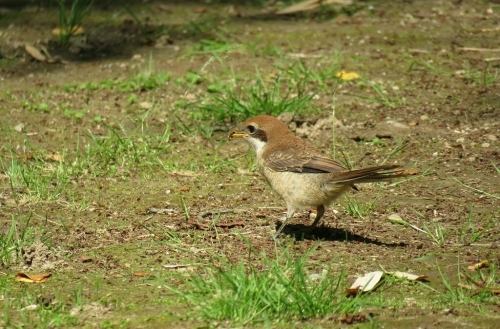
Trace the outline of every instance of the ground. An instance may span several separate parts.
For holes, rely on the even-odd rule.
[[[375,328],[448,328],[467,327],[496,328],[500,320],[500,249],[500,59],[500,6],[495,1],[355,1],[349,6],[332,6],[290,16],[272,14],[281,3],[245,4],[234,2],[132,2],[126,7],[112,2],[95,4],[83,19],[84,35],[73,36],[66,45],[51,31],[58,26],[58,7],[41,4],[1,7],[0,114],[0,203],[1,249],[0,298],[4,304],[0,327],[96,327],[109,328],[220,327]],[[404,179],[382,184],[366,184],[338,199],[312,234],[301,234],[312,221],[308,211],[298,212],[278,242],[271,237],[286,213],[285,205],[259,175],[251,148],[242,141],[227,141],[227,132],[232,126],[257,113],[279,115],[296,134],[351,169],[384,163],[400,165],[410,174]],[[362,274],[382,269],[387,272],[402,271],[426,276],[425,282],[397,279],[387,274],[376,290],[348,297],[346,290]],[[15,280],[16,273],[52,274],[45,283],[20,283]],[[286,297],[278,311],[248,307],[281,294]],[[25,50],[26,44],[49,51],[55,63],[37,60]],[[257,283],[266,282],[258,293],[243,293]],[[299,304],[300,297],[282,292],[304,291],[304,304]],[[331,295],[314,291],[314,286],[332,290]],[[489,262],[485,268],[467,269],[482,261]],[[349,81],[349,72],[360,76]]]

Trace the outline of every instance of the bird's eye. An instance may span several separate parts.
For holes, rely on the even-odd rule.
[[[251,134],[255,133],[256,129],[254,126],[250,125],[246,127],[248,128],[247,129],[250,134]]]

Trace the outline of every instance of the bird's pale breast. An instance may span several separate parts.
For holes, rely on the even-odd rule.
[[[327,174],[298,173],[294,172],[277,172],[265,167],[261,167],[261,171],[272,187],[285,201],[287,205],[291,205],[295,208],[304,208],[315,207],[321,205],[328,205],[344,192],[349,189],[349,185],[341,184],[323,184]]]

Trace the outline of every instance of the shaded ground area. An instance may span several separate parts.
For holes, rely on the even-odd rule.
[[[1,246],[3,267],[0,280],[0,297],[6,304],[0,326],[51,327],[172,327],[227,327],[231,326],[329,328],[349,325],[392,328],[474,326],[494,329],[500,320],[498,312],[500,217],[500,118],[499,45],[500,7],[491,1],[463,1],[355,1],[352,6],[326,8],[292,17],[276,17],[271,14],[278,5],[249,6],[232,3],[215,4],[159,2],[103,5],[92,10],[83,21],[84,33],[63,46],[51,32],[57,25],[57,9],[43,6],[9,8],[1,11],[0,202]],[[239,262],[263,272],[268,268],[267,258],[283,260],[287,252],[298,258],[307,253],[307,274],[345,273],[338,296],[360,275],[377,270],[410,272],[429,276],[425,284],[387,279],[376,291],[362,296],[346,311],[311,317],[286,316],[246,322],[208,318],[173,290],[189,291],[193,274],[209,278],[211,265],[226,269]],[[296,112],[282,117],[295,133],[353,169],[383,163],[397,163],[414,172],[407,180],[381,185],[366,185],[342,198],[326,213],[322,225],[305,237],[298,234],[312,222],[309,212],[300,212],[285,230],[281,245],[269,239],[285,215],[285,206],[257,172],[252,153],[243,142],[226,142],[227,129],[267,106],[272,112]],[[43,285],[19,285],[13,280],[17,271],[52,273],[52,277]],[[51,64],[37,61],[24,50],[27,43],[40,49],[43,45],[59,62]],[[393,213],[422,231],[388,221]],[[358,73],[359,79],[347,81],[336,76],[341,71]],[[470,272],[466,267],[487,259],[490,267]]]

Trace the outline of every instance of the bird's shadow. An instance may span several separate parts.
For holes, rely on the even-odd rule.
[[[327,226],[317,226],[311,232],[310,226],[302,224],[287,224],[287,225],[280,234],[294,237],[297,241],[308,240],[338,241],[348,242],[349,241],[355,241],[387,247],[404,247],[408,244],[404,242],[392,243],[388,243],[384,242],[351,232],[342,228],[334,228]],[[275,229],[278,229],[282,222],[278,222]]]

